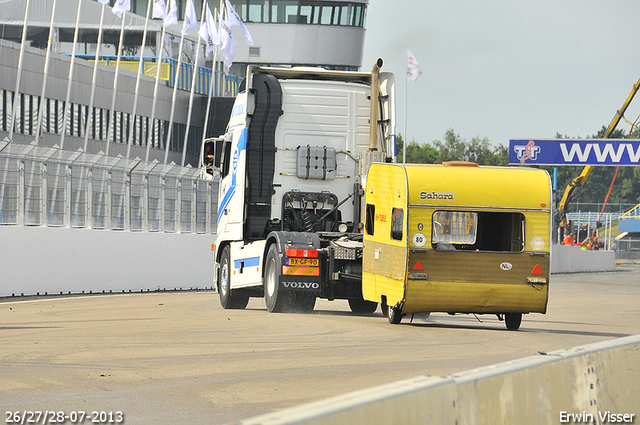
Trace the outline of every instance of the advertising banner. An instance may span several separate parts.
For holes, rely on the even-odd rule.
[[[509,146],[509,165],[577,165],[582,166],[586,165],[599,166],[635,166],[640,165],[640,140],[616,139],[546,139],[542,140],[520,139],[511,139]]]

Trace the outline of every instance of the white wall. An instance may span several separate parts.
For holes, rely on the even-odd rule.
[[[583,250],[578,246],[572,246],[553,244],[551,250],[551,273],[568,273],[587,272],[610,271],[615,271],[615,251],[587,251]]]
[[[0,296],[43,294],[138,291],[166,289],[212,288],[213,265],[211,245],[216,240],[214,235],[155,233],[42,227],[0,226]]]

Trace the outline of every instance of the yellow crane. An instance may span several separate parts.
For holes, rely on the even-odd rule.
[[[562,198],[558,205],[557,212],[560,217],[560,227],[565,227],[567,224],[567,211],[570,201],[576,190],[582,187],[592,170],[594,166],[587,165],[577,177],[572,180],[566,188]],[[625,101],[621,109],[617,111],[614,117],[602,137],[604,139],[609,138],[621,119],[623,118],[624,114],[635,95],[640,88],[640,78],[634,86],[628,97]]]

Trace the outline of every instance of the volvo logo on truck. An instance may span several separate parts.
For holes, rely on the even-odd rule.
[[[321,289],[319,283],[315,282],[285,282],[287,281],[283,282],[282,283],[285,288],[298,289],[309,289],[317,290]]]

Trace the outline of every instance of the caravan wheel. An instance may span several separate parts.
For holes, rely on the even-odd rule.
[[[387,316],[390,324],[398,324],[401,322],[402,318],[402,313],[401,309],[396,307],[388,306],[388,312]]]
[[[505,319],[505,323],[508,330],[512,330],[513,331],[518,330],[521,324],[522,318],[522,313],[505,313],[504,317]]]

